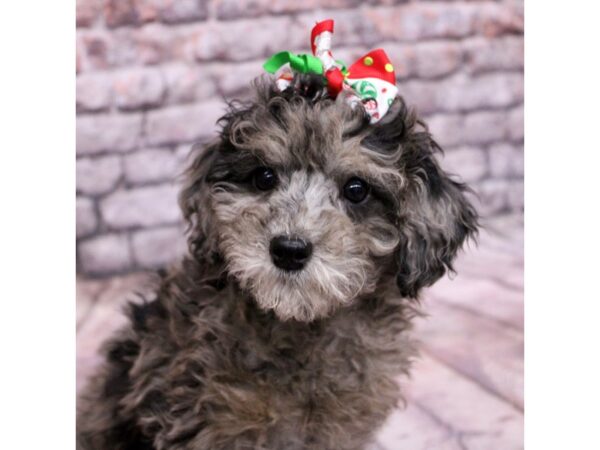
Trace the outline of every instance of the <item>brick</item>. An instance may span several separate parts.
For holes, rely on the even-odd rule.
[[[214,134],[216,129],[216,121],[224,112],[225,108],[222,102],[218,101],[209,101],[204,103],[172,107],[156,111],[149,112],[147,117],[146,132],[147,143],[152,146],[156,145],[189,142],[191,142],[205,136],[210,136]]]
[[[78,158],[76,164],[76,184],[77,192],[88,195],[99,195],[107,193],[113,190],[122,176],[122,167],[120,157],[116,156],[103,156],[95,158]]]
[[[440,109],[437,104],[436,91],[441,83],[427,82],[420,80],[416,80],[403,83],[399,86],[399,92],[404,98],[407,104],[415,108],[419,114],[423,114],[425,115],[439,112]]]
[[[83,272],[93,274],[107,274],[131,269],[132,263],[127,237],[123,234],[108,234],[99,236],[93,238],[79,243],[79,261]]]
[[[125,25],[135,24],[139,23],[140,19],[138,12],[136,9],[134,0],[106,0],[105,3],[104,14],[107,25],[111,27],[115,27]]]
[[[523,104],[511,110],[508,114],[507,123],[508,137],[512,140],[518,142],[522,142],[524,138],[524,109]]]
[[[471,183],[480,180],[487,174],[487,159],[483,149],[475,147],[462,147],[445,152],[442,161],[442,167],[450,174],[458,175],[463,182]]]
[[[127,155],[124,159],[124,166],[126,179],[129,183],[134,184],[161,181],[173,181],[177,174],[179,168],[178,159],[174,151],[167,149],[162,149],[157,148],[153,149],[146,149]]]
[[[92,73],[79,75],[76,80],[76,108],[78,113],[83,112],[92,112],[105,111],[111,106],[113,98],[112,79],[109,75],[102,73],[93,74]]]
[[[461,65],[463,56],[461,47],[456,42],[450,41],[434,41],[415,44],[401,44],[395,43],[383,45],[388,55],[394,66],[397,79],[402,80],[409,78],[416,77],[425,79],[442,77],[452,73],[458,69]]]
[[[144,23],[158,20],[158,11],[161,3],[164,3],[160,0],[133,0],[131,1],[125,0],[123,8],[130,8],[131,12],[130,13],[131,22],[128,24],[140,25]]]
[[[364,21],[370,23],[374,28],[374,41],[389,39],[399,41],[413,41],[436,38],[461,38],[470,35],[473,31],[473,19],[478,5],[457,2],[449,3],[410,3],[394,7],[369,8],[363,11]]]
[[[408,78],[417,77],[417,57],[418,59],[416,45],[392,43],[390,44],[385,44],[385,50],[389,57],[394,67],[395,73],[397,80],[400,80],[399,87],[402,88],[402,81]]]
[[[467,111],[482,108],[497,108],[510,106],[523,101],[523,73],[494,73],[479,76],[474,78],[462,77],[456,77],[444,85],[438,92],[438,107],[444,110],[458,110]]]
[[[504,139],[506,134],[506,113],[503,111],[485,111],[481,112],[475,112],[465,116],[464,124],[463,137],[465,143],[474,144],[484,144]]]
[[[522,177],[524,174],[523,147],[505,143],[499,143],[501,144],[492,145],[489,149],[489,157],[490,171],[491,175],[498,178],[505,177]]]
[[[105,15],[107,24],[111,27],[115,27],[127,25],[140,25],[147,22],[159,20],[168,23],[173,23],[186,22],[205,19],[207,16],[207,2],[198,0],[106,0]]]
[[[523,73],[489,73],[472,78],[461,73],[439,82],[415,80],[404,83],[401,87],[404,96],[411,103],[416,103],[420,111],[425,114],[443,111],[452,112],[457,111],[469,111],[478,109],[509,107],[522,102],[523,98]]]
[[[216,83],[210,70],[203,66],[179,63],[164,66],[162,68],[166,85],[167,96],[166,101],[170,104],[190,103],[210,97],[215,95],[216,89]],[[239,67],[236,66],[236,73],[238,73]],[[239,76],[240,78],[244,75],[240,72]]]
[[[177,44],[183,31],[173,30],[160,24],[149,24],[139,28],[123,28],[112,31],[115,40],[119,45],[111,49],[110,62],[113,67],[148,65],[156,65],[165,61],[171,60],[177,49]]]
[[[110,68],[113,64],[112,55],[115,49],[115,45],[110,34],[106,30],[77,30],[77,46],[80,52],[81,64],[81,71],[102,70]]]
[[[178,172],[183,173],[191,164],[193,160],[194,155],[196,154],[195,150],[197,146],[202,146],[202,143],[197,143],[193,145],[187,144],[183,144],[177,147],[175,151],[175,155],[177,162],[178,168]]]
[[[160,19],[166,23],[176,23],[193,21],[198,20],[203,20],[207,18],[208,14],[207,6],[208,2],[204,0],[179,0],[175,1],[171,0],[162,0],[158,1],[154,0],[154,3],[158,3],[160,5],[158,12]]]
[[[244,0],[240,1],[232,0],[223,0],[218,3],[217,10],[217,18],[228,20],[239,18],[257,17],[269,13],[289,13],[322,8],[329,9],[342,8],[346,7],[348,8],[357,6],[361,4],[361,0],[326,0],[322,1],[314,0],[304,1],[300,2],[295,0]]]
[[[524,209],[524,182],[515,180],[510,183],[508,190],[508,201],[511,211],[516,212],[522,213]]]
[[[149,269],[154,269],[163,267],[174,262],[182,256],[186,249],[186,242],[182,227],[177,226],[137,231],[132,234],[132,245],[134,260],[137,266]]]
[[[208,29],[217,26],[211,22],[206,23],[192,25],[194,26],[165,27],[157,28],[157,33],[153,33],[150,37],[158,35],[162,40],[169,39],[165,46],[167,51],[163,52],[168,61],[176,63],[181,62],[192,64],[196,63],[198,59],[197,52],[197,47],[206,34]],[[211,62],[223,58],[216,57],[211,59]]]
[[[265,73],[262,68],[263,60],[246,63],[242,63],[234,65],[226,64],[221,64],[214,66],[211,71],[217,82],[220,91],[224,96],[229,97],[235,96],[239,97],[243,95],[248,96],[251,88],[251,81]]]
[[[115,75],[114,86],[115,98],[118,108],[124,110],[133,110],[159,106],[163,101],[166,89],[164,80],[161,72],[157,69],[139,69],[138,68],[120,71]]]
[[[524,26],[523,7],[515,4],[489,3],[484,3],[475,8],[472,18],[472,24],[474,33],[483,35],[489,37],[494,37],[506,34],[523,34]]]
[[[462,115],[458,114],[436,114],[426,118],[426,122],[434,138],[441,147],[445,148],[464,143],[463,135],[464,125],[464,119]]]
[[[76,124],[77,155],[88,155],[106,151],[115,152],[121,152],[130,150],[134,148],[138,145],[140,138],[142,126],[142,118],[141,114],[129,114],[125,115],[104,115],[82,116],[77,117]]]
[[[84,237],[93,233],[97,229],[98,221],[94,208],[94,205],[92,200],[88,198],[78,196],[76,200],[76,238]]]
[[[414,46],[416,56],[415,61],[415,75],[421,78],[435,78],[448,75],[458,69],[462,62],[462,51],[457,43],[445,41],[443,42],[430,42],[424,43]]]
[[[177,188],[169,184],[164,185],[138,188],[130,190],[122,190],[114,193],[101,200],[100,204],[101,218],[107,226],[117,229],[136,227],[153,226],[176,223],[181,219],[177,201]]]
[[[524,0],[504,0],[504,2],[508,4],[516,10],[522,17],[524,10]]]
[[[76,27],[88,27],[92,25],[96,20],[101,10],[102,4],[102,0],[76,0]]]
[[[82,69],[82,51],[79,44],[77,42],[76,44],[76,59],[75,57],[76,74],[78,75],[81,73]]]
[[[195,53],[196,58],[201,61],[212,60],[216,58],[237,61],[242,61],[270,55],[281,50],[281,42],[287,42],[293,38],[292,27],[292,18],[284,16],[270,18],[260,18],[252,20],[243,20],[232,22],[213,23],[197,30]],[[305,29],[303,33],[303,48],[309,47]]]
[[[194,37],[197,33],[194,26],[184,25],[173,27],[158,23],[149,23],[139,27],[124,27],[107,31],[97,30],[78,30],[78,47],[83,52],[82,65],[84,71],[137,66],[150,66],[186,57],[190,61],[194,61]],[[89,42],[95,42],[95,46],[102,50],[100,54],[93,57],[88,55]]]
[[[478,205],[478,209],[483,217],[489,217],[501,213],[508,212],[510,208],[509,205],[508,193],[510,182],[502,179],[488,179],[478,184],[475,189],[479,195]]]
[[[524,66],[524,41],[523,36],[505,36],[497,39],[488,39],[480,37],[467,40],[463,45],[465,53],[465,60],[466,68],[472,73],[478,73],[496,70],[522,70]]]

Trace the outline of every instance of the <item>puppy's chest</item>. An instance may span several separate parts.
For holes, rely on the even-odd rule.
[[[283,395],[305,396],[318,395],[324,390],[329,395],[341,394],[366,390],[372,391],[372,385],[381,373],[377,373],[380,362],[377,355],[370,352],[365,347],[363,337],[356,336],[349,330],[338,330],[334,332],[327,330],[320,330],[309,332],[305,330],[280,330],[275,333],[254,336],[239,339],[235,346],[236,374],[242,374],[248,384],[256,386],[267,386]],[[223,362],[228,364],[232,361]]]

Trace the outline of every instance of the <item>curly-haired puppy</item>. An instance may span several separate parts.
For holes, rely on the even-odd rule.
[[[465,186],[450,179],[434,159],[438,147],[422,122],[397,97],[387,115],[373,126],[361,106],[350,108],[342,96],[330,100],[320,79],[302,74],[282,93],[269,80],[259,80],[253,103],[233,106],[223,118],[220,137],[194,155],[179,202],[189,226],[189,256],[162,278],[153,300],[130,306],[130,325],[105,346],[106,362],[79,403],[77,446],[87,449],[362,449],[402,397],[394,378],[408,369],[415,350],[408,333],[417,311],[415,301],[422,287],[431,285],[445,273],[463,242],[476,231],[478,217],[464,195]]]

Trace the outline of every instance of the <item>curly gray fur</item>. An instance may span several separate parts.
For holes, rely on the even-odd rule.
[[[442,277],[465,240],[476,232],[477,214],[464,196],[465,186],[453,180],[441,170],[434,156],[439,149],[424,125],[397,97],[385,119],[371,126],[361,108],[352,109],[342,100],[328,99],[320,79],[300,76],[286,92],[277,92],[270,80],[258,80],[254,102],[234,105],[222,119],[222,134],[207,146],[195,149],[179,201],[189,228],[189,255],[158,282],[155,299],[130,306],[131,325],[105,345],[106,362],[78,403],[78,448],[86,449],[362,449],[402,397],[395,377],[408,372],[415,348],[409,334],[413,317],[419,314],[416,300],[420,290]],[[280,234],[298,235],[314,244],[314,253],[303,271],[289,273],[276,268],[269,256],[269,240]],[[366,200],[354,205],[340,194],[345,181],[355,175],[367,181],[372,188]],[[254,170],[264,165],[277,172],[278,184],[272,191],[258,191],[250,181]]]

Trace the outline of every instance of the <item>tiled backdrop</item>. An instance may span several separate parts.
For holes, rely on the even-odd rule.
[[[516,0],[410,1],[303,0],[210,1],[188,0],[77,0],[77,258],[79,271],[94,276],[162,266],[175,259],[183,249],[182,227],[176,201],[177,179],[192,143],[207,140],[215,132],[215,120],[224,112],[224,99],[248,96],[248,81],[262,73],[261,66],[267,56],[279,50],[309,51],[309,32],[316,20],[335,18],[334,55],[349,63],[371,48],[384,47],[395,65],[401,94],[424,116],[445,152],[443,165],[471,184],[479,196],[479,208],[484,217],[523,210],[523,2]]]

